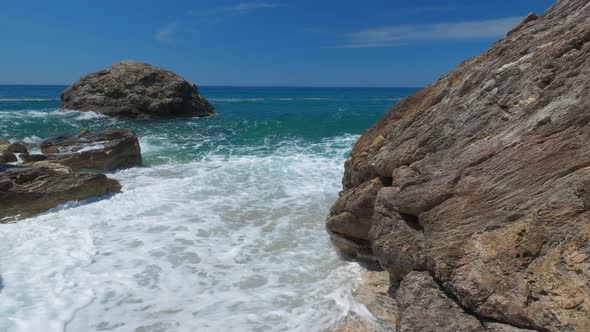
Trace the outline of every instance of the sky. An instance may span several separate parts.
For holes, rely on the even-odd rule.
[[[360,1],[338,0],[266,0],[262,1],[236,0],[117,0],[1,0],[0,13],[0,84],[71,84],[84,74],[103,69],[120,60],[139,60],[171,70],[199,85],[246,86],[308,86],[419,87],[429,84],[467,58],[480,54],[501,38],[531,11],[541,15],[555,0],[497,0],[491,1],[469,0],[368,0]]]

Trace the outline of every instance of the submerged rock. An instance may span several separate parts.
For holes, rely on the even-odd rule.
[[[43,167],[36,168],[0,165],[0,214],[0,222],[8,222],[30,217],[69,201],[77,201],[120,191],[121,187],[117,180],[107,178],[101,174],[73,174]]]
[[[113,116],[153,118],[185,116],[190,117],[201,117],[214,114],[214,110],[207,100],[201,97],[196,86],[171,72],[145,63],[134,61],[122,61],[104,70],[84,76],[78,81],[66,89],[61,96],[62,103],[61,108],[82,111],[91,111]]]
[[[47,140],[41,143],[41,147],[44,157],[38,156],[30,158],[25,158],[25,161],[37,161],[46,160],[69,167],[75,171],[86,170],[109,171],[137,166],[141,165],[142,161],[140,145],[137,136],[129,129],[117,129],[91,133],[87,131],[83,131],[75,137],[65,136],[61,136]]]
[[[432,85],[401,101],[374,126],[360,137],[347,161],[343,182],[344,189],[328,220],[328,229],[335,240],[366,239],[383,268],[390,273],[402,312],[400,331],[424,331],[433,326],[442,326],[439,330],[479,330],[477,320],[491,330],[508,331],[528,328],[543,331],[590,331],[590,175],[590,21],[588,0],[561,0],[540,17],[530,15],[506,37],[482,55],[466,61]],[[464,312],[460,326],[444,311],[454,304]],[[365,187],[377,178],[382,180],[377,196]],[[443,301],[427,303],[422,300],[430,294]]]

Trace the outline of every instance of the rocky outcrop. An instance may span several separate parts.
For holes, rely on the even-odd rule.
[[[16,154],[29,154],[27,147],[22,143],[12,143],[6,140],[0,140],[0,164],[13,163],[18,161]]]
[[[84,76],[78,81],[66,89],[61,96],[62,103],[61,108],[82,111],[91,111],[113,116],[148,118],[177,117],[201,117],[214,114],[214,110],[207,100],[201,97],[196,86],[177,75],[169,71],[137,61],[124,61],[115,64],[107,69]]]
[[[67,136],[60,136],[42,142],[41,149],[44,155],[31,155],[23,157],[25,162],[37,162],[45,160],[66,166],[70,168],[74,171],[87,170],[110,171],[137,166],[141,165],[142,161],[141,150],[137,136],[129,129],[117,129],[91,133],[92,132],[84,131],[73,137]]]
[[[0,223],[9,222],[26,218],[32,216],[69,201],[76,201],[120,191],[121,187],[117,181],[100,174],[74,174],[43,167],[28,167],[0,165],[0,214]]]
[[[395,296],[400,305],[400,325],[409,322],[405,331],[423,331],[432,326],[456,327],[456,331],[482,327],[490,330],[531,329],[542,331],[590,331],[590,176],[590,78],[590,3],[586,0],[561,0],[540,17],[531,15],[487,52],[465,62],[430,86],[401,101],[357,141],[347,162],[343,182],[344,190],[328,221],[328,229],[337,246],[360,239],[369,243],[373,255],[391,276],[393,286],[400,287]],[[461,324],[461,329],[448,319],[441,322],[439,312],[453,303],[471,318]],[[423,302],[425,288],[445,302]],[[366,189],[373,182],[378,193]]]

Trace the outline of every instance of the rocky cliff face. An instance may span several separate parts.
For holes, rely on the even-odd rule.
[[[465,62],[430,86],[400,102],[358,140],[346,165],[341,197],[332,210],[326,225],[334,243],[347,253],[366,259],[375,258],[390,275],[394,285],[403,287],[396,294],[402,316],[408,317],[414,302],[420,307],[428,293],[412,286],[429,282],[441,288],[436,297],[444,296],[469,316],[476,318],[484,328],[498,323],[543,331],[590,331],[590,137],[590,2],[586,0],[561,0],[540,17],[531,15],[487,52]],[[426,305],[429,314],[402,327],[406,331],[421,331],[422,327],[410,324],[415,321],[426,325],[442,307]],[[462,330],[474,330],[467,323]]]
[[[201,97],[196,86],[177,75],[169,71],[137,61],[122,61],[106,69],[85,76],[64,91],[61,96],[63,109],[71,109],[81,111],[92,111],[108,115],[115,116],[149,118],[176,117],[180,116],[199,117],[214,114],[214,110],[207,100]]]

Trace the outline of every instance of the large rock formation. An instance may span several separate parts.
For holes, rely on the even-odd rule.
[[[44,167],[28,167],[0,165],[0,223],[27,218],[69,201],[76,201],[120,191],[121,187],[117,181],[100,174],[74,174]]]
[[[430,86],[400,102],[357,141],[347,162],[343,183],[344,190],[326,225],[339,248],[350,242],[347,253],[367,255],[367,243],[383,268],[389,272],[395,287],[400,286],[396,296],[401,311],[414,313],[401,317],[404,331],[421,331],[427,326],[447,325],[436,312],[446,306],[438,300],[429,304],[421,301],[425,287],[430,287],[436,296],[451,302],[490,329],[505,330],[524,328],[546,331],[590,331],[590,137],[590,2],[586,0],[561,0],[540,17],[531,15],[488,51],[465,62]],[[451,330],[474,331],[471,322]],[[428,308],[415,318],[415,306]]]
[[[86,170],[109,171],[137,166],[141,165],[142,161],[141,150],[137,136],[129,129],[116,129],[91,133],[87,131],[83,131],[76,136],[72,137],[68,136],[60,136],[42,142],[41,147],[44,156],[32,155],[24,157],[25,162],[32,162],[46,160],[69,167],[75,171]]]
[[[196,86],[177,75],[169,71],[137,61],[124,61],[115,64],[107,69],[84,76],[78,81],[66,89],[61,96],[62,103],[61,108],[82,111],[92,111],[114,116],[153,118],[186,116],[191,117],[201,117],[214,114],[214,108],[199,93]]]

